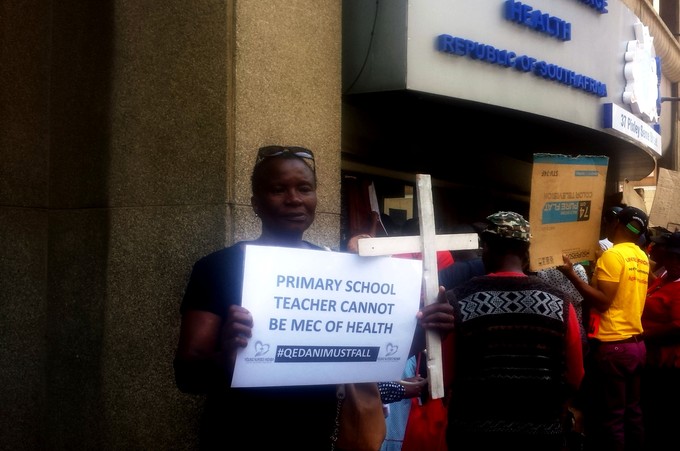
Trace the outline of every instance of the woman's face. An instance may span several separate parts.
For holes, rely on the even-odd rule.
[[[273,158],[263,161],[265,173],[262,184],[258,187],[251,199],[251,203],[255,212],[262,220],[263,234],[295,237],[299,238],[311,225],[314,221],[317,202],[316,186],[314,173],[304,161],[296,158]]]

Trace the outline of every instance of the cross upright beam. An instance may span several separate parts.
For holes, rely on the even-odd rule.
[[[411,252],[422,252],[423,272],[424,301],[427,306],[437,301],[439,285],[437,262],[437,250],[478,249],[478,239],[477,234],[466,234],[436,235],[430,175],[426,174],[416,174],[420,236],[389,237],[381,238],[366,238],[358,240],[358,253],[362,256],[370,256],[387,255]],[[443,397],[445,393],[443,381],[443,374],[441,352],[441,340],[438,333],[426,330],[427,362],[429,387],[431,397],[435,399]]]

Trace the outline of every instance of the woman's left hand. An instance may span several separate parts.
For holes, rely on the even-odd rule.
[[[453,307],[448,301],[446,297],[446,291],[444,287],[440,285],[437,300],[438,301],[431,304],[423,306],[417,314],[417,318],[421,327],[427,330],[437,330],[444,333],[450,332],[454,327],[454,311]]]

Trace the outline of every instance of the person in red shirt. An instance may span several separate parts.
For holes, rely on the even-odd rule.
[[[415,217],[406,220],[402,226],[401,231],[401,236],[416,236],[420,234],[419,219]],[[454,261],[452,253],[448,250],[437,251],[437,263],[438,271],[453,265]],[[418,252],[411,252],[413,253],[395,254],[394,257],[403,258],[408,258],[422,260],[422,253]]]
[[[647,357],[642,379],[642,394],[641,398],[645,428],[646,450],[662,449],[676,440],[675,429],[680,422],[680,412],[677,407],[680,403],[680,231],[652,238],[654,246],[664,251],[655,253],[659,259],[657,263],[665,269],[649,285],[642,317],[643,334],[647,350]]]

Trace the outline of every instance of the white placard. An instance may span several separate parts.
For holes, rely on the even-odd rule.
[[[285,386],[399,380],[406,364],[416,324],[421,295],[422,261],[387,257],[362,257],[355,254],[287,248],[247,245],[246,250],[242,305],[251,312],[254,320],[253,334],[247,347],[239,351],[232,380],[232,387]]]

